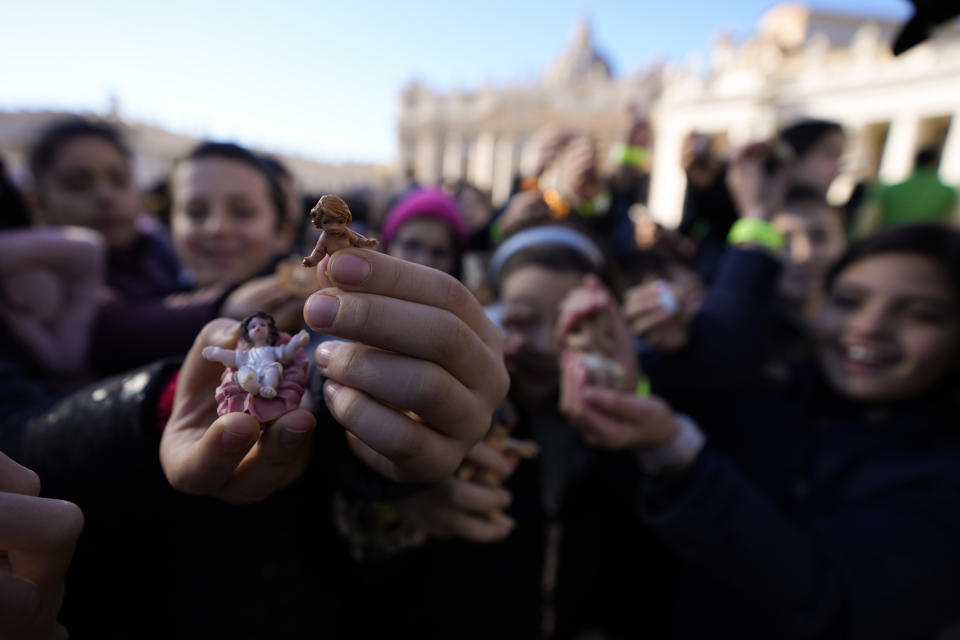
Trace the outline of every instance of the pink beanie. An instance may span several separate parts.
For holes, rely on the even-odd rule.
[[[381,231],[381,240],[385,249],[388,248],[397,231],[402,225],[410,220],[420,218],[435,218],[444,222],[451,228],[458,243],[462,247],[468,241],[468,232],[465,219],[457,203],[453,198],[437,188],[422,188],[411,191],[407,194],[390,210],[385,219]]]

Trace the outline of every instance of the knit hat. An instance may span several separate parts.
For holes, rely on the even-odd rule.
[[[381,231],[381,239],[384,249],[388,248],[398,229],[405,223],[413,219],[422,218],[434,218],[443,221],[451,228],[459,246],[464,246],[468,239],[468,232],[465,218],[455,200],[438,188],[423,188],[411,191],[400,200],[389,212],[385,218]]]

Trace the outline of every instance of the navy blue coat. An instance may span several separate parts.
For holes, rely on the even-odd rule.
[[[792,368],[788,379],[769,383],[755,368],[765,360],[765,339],[777,333],[772,295],[778,267],[771,257],[732,249],[695,325],[691,349],[675,358],[650,359],[647,365],[655,387],[669,390],[674,407],[695,416],[708,436],[708,445],[695,464],[681,475],[644,480],[638,515],[683,558],[673,627],[675,637],[804,638],[933,638],[960,619],[960,440],[953,398],[941,394],[883,406],[859,404],[833,394],[813,366]]]

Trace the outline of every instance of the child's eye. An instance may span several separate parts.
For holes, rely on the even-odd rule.
[[[921,308],[912,308],[907,310],[908,317],[916,321],[928,324],[942,324],[947,320],[946,316],[941,312],[935,309]]]
[[[830,297],[830,302],[834,307],[845,310],[849,310],[857,308],[861,302],[856,296],[835,293]]]
[[[202,203],[190,203],[186,208],[186,214],[188,218],[195,221],[199,221],[205,218],[207,214],[207,207]]]
[[[93,182],[91,176],[86,173],[80,172],[78,173],[71,173],[62,177],[61,184],[69,191],[76,193],[86,191],[91,187]]]

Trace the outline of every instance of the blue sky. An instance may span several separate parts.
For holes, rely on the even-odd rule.
[[[580,18],[590,19],[596,44],[622,75],[647,65],[656,56],[679,62],[696,50],[706,55],[714,35],[725,29],[740,37],[749,34],[762,12],[774,4],[768,0],[623,2],[603,0],[556,0],[549,2],[490,0],[477,4],[420,0],[327,2],[284,1],[219,3],[175,0],[162,3],[1,0],[3,23],[0,52],[4,65],[0,89],[0,110],[54,108],[105,111],[111,95],[117,95],[122,115],[193,135],[222,138],[327,160],[390,161],[395,151],[395,125],[399,90],[414,78],[441,90],[474,88],[483,83],[508,84],[535,78],[566,47]],[[907,0],[839,0],[810,4],[838,11],[903,19],[911,13]]]

